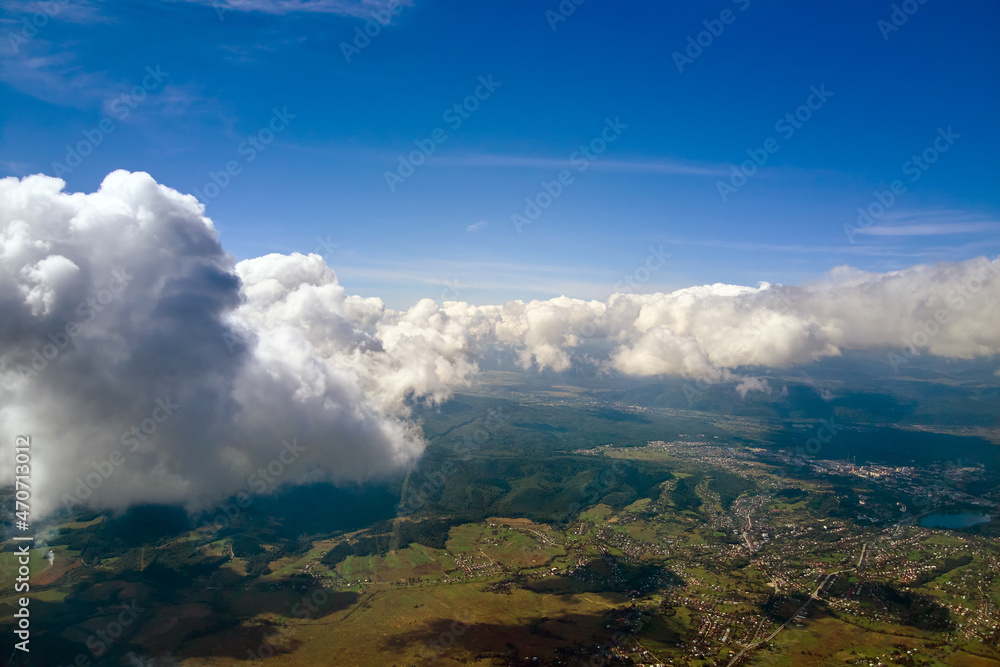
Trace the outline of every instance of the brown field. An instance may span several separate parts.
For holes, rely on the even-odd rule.
[[[481,652],[505,653],[509,641],[521,647],[521,654],[554,657],[555,646],[578,642],[589,645],[600,632],[600,617],[612,606],[622,604],[626,598],[617,594],[541,595],[524,590],[514,590],[510,595],[482,592],[483,584],[463,583],[412,588],[366,591],[357,606],[314,619],[289,619],[286,630],[273,640],[278,649],[264,649],[275,654],[266,661],[274,665],[423,665],[436,658],[436,665],[476,664],[473,657]],[[259,651],[261,644],[234,652],[243,658],[239,660],[224,656],[186,658],[184,665],[217,667],[234,665],[246,658],[247,649]],[[238,636],[253,641],[261,636],[248,624],[241,633],[232,631],[216,640],[233,642]]]

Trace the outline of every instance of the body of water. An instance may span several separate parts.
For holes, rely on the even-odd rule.
[[[940,513],[929,515],[920,520],[920,525],[926,527],[944,529],[956,529],[965,528],[982,523],[988,522],[992,519],[990,515],[965,512],[967,513],[945,514]]]

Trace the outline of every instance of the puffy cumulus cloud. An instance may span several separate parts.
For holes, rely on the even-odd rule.
[[[631,308],[621,311],[629,320],[617,323],[620,329],[627,332],[626,339],[611,357],[611,366],[625,373],[638,375],[673,374],[713,382],[731,379],[726,370],[742,366],[782,366],[836,353],[836,349],[825,340],[819,324],[796,310],[786,294],[778,295],[765,287],[755,288],[717,284],[683,289],[668,294],[628,295],[621,297]]]
[[[17,434],[32,435],[34,510],[45,513],[75,498],[97,508],[121,508],[135,502],[182,503],[191,508],[205,507],[247,486],[251,473],[279,457],[298,459],[275,484],[307,475],[339,481],[368,479],[405,466],[421,453],[425,442],[407,410],[413,399],[440,400],[475,370],[464,329],[428,301],[404,313],[387,312],[380,300],[347,295],[333,272],[317,255],[267,256],[234,265],[196,199],[164,187],[144,173],[111,173],[94,194],[67,194],[62,180],[41,176],[0,180],[0,440],[10,443]],[[13,461],[5,456],[0,471],[10,479]],[[282,455],[286,441],[296,446]]]
[[[533,301],[526,304],[518,301],[509,302],[503,307],[488,307],[477,310],[478,317],[494,324],[492,338],[487,335],[484,339],[489,343],[498,343],[514,348],[517,352],[519,364],[524,368],[552,369],[556,371],[566,371],[571,365],[570,351],[581,344],[583,333],[590,329],[596,334],[598,330],[595,324],[604,321],[607,309],[604,303],[560,297],[546,301]],[[489,328],[480,325],[476,331],[482,341]],[[464,304],[458,304],[463,310],[468,314]],[[600,331],[604,336],[608,335],[608,331]]]
[[[564,370],[572,363],[574,351],[581,343],[581,329],[614,345],[601,367],[632,376],[676,375],[707,382],[741,380],[733,371],[742,367],[787,367],[841,354],[846,349],[886,349],[909,355],[923,353],[961,359],[1000,354],[1000,261],[979,258],[956,263],[922,266],[884,274],[867,273],[847,268],[836,269],[818,283],[797,287],[709,285],[650,295],[615,294],[605,303],[560,298],[542,302],[509,303],[497,312],[496,341],[516,346],[522,364]],[[767,388],[743,379],[742,392]]]
[[[465,383],[476,368],[472,360],[469,335],[463,322],[448,315],[432,300],[423,300],[405,312],[388,311],[379,299],[347,295],[334,273],[318,255],[271,255],[238,263],[236,272],[243,282],[245,301],[233,314],[233,322],[250,332],[243,339],[254,339],[257,357],[294,360],[304,378],[322,368],[349,379],[381,413],[405,417],[410,398],[439,402],[447,398],[454,387]],[[325,386],[326,377],[317,377],[312,381],[319,391]]]
[[[302,478],[360,482],[408,466],[426,445],[410,411],[415,401],[441,402],[477,372],[476,359],[497,347],[513,350],[521,367],[563,371],[581,363],[602,372],[638,376],[676,375],[707,382],[734,382],[737,392],[772,392],[766,380],[740,374],[748,369],[802,364],[849,349],[876,349],[964,358],[1000,354],[1000,260],[977,259],[879,274],[841,268],[812,284],[797,287],[706,285],[663,294],[615,294],[605,302],[566,298],[483,306],[423,300],[404,312],[387,309],[379,299],[349,295],[319,255],[270,255],[234,264],[196,199],[158,184],[146,174],[116,171],[93,194],[66,194],[62,180],[41,176],[0,180],[0,441],[9,442],[18,434],[32,435],[35,510],[47,511],[74,495],[94,507],[120,508],[135,502],[182,503],[194,509],[207,506],[239,490],[258,492]],[[274,460],[283,460],[281,479],[250,485],[251,474]],[[13,475],[10,458],[0,461],[0,475]]]
[[[442,307],[452,317],[465,323],[474,342],[509,346],[516,351],[520,366],[564,371],[575,362],[596,363],[602,370],[636,376],[675,375],[710,383],[741,380],[740,394],[757,390],[767,392],[767,386],[733,373],[739,368],[786,367],[840,354],[844,349],[882,349],[966,359],[1000,352],[1000,260],[980,258],[957,263],[922,266],[885,274],[868,273],[846,268],[836,269],[818,283],[797,287],[712,285],[692,287],[665,294],[614,294],[605,302],[565,298],[479,307],[451,302]],[[594,359],[579,352],[583,342],[597,338],[610,347],[605,359]]]

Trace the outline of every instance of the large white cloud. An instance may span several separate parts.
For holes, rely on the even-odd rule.
[[[147,174],[118,171],[108,176],[96,194],[63,194],[63,181],[42,176],[0,180],[0,439],[10,443],[17,434],[32,435],[34,510],[44,513],[59,505],[65,494],[81,496],[92,506],[120,508],[137,501],[174,502],[202,508],[248,486],[250,475],[279,457],[286,439],[304,450],[268,488],[304,473],[336,480],[364,480],[407,465],[425,446],[418,428],[408,418],[408,400],[441,400],[473,370],[463,332],[428,303],[391,318],[379,300],[346,296],[334,273],[316,256],[268,256],[234,265],[196,199],[155,183]],[[4,456],[0,469],[10,479],[13,461]],[[113,473],[106,482],[93,476],[110,467]]]
[[[523,367],[562,370],[569,368],[585,338],[602,338],[613,345],[607,359],[598,360],[602,368],[634,376],[676,375],[711,382],[735,379],[734,370],[743,367],[786,367],[840,354],[849,349],[884,349],[896,355],[924,353],[966,359],[1000,353],[1000,260],[979,258],[962,262],[916,267],[884,274],[867,273],[844,267],[832,271],[822,282],[796,287],[762,285],[756,288],[720,284],[687,288],[667,294],[614,294],[606,303],[565,298],[482,307],[448,302],[445,312],[468,323],[477,340],[513,346]]]
[[[848,349],[903,349],[961,358],[1000,354],[1000,261],[983,258],[880,274],[838,268],[819,283],[798,287],[710,285],[651,295],[615,294],[605,302],[566,298],[488,306],[425,300],[406,311],[389,311],[379,299],[349,295],[318,255],[270,255],[234,264],[196,199],[155,183],[147,174],[118,171],[108,176],[96,194],[68,194],[61,180],[42,176],[0,180],[0,440],[11,443],[16,434],[32,435],[34,510],[47,512],[75,493],[93,507],[121,508],[136,502],[172,502],[203,508],[239,490],[266,490],[247,479],[279,456],[286,439],[304,449],[272,485],[303,477],[361,481],[403,468],[420,455],[425,444],[409,413],[414,400],[441,402],[476,373],[476,358],[497,346],[511,348],[522,367],[565,371],[577,362],[632,376],[676,375],[713,382],[740,379],[738,391],[769,391],[767,383],[742,376],[741,368],[801,364]],[[13,460],[3,458],[0,473],[11,479]]]

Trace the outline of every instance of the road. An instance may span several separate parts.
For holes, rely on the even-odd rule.
[[[761,645],[770,641],[784,629],[797,617],[804,612],[814,599],[819,599],[818,594],[822,588],[826,585],[831,577],[842,572],[854,570],[855,568],[829,573],[811,594],[808,600],[783,624],[768,636],[764,639],[745,647],[728,663],[727,667],[732,667],[745,653],[754,649]]]

